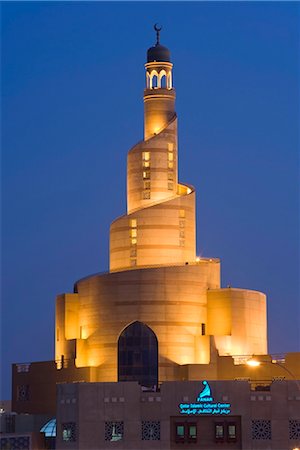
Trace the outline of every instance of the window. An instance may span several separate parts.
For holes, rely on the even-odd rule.
[[[148,170],[144,170],[143,173],[143,179],[150,179],[150,171]]]
[[[168,150],[169,152],[173,152],[174,148],[174,144],[172,143],[168,143]]]
[[[20,385],[18,386],[17,387],[17,400],[20,401],[28,401],[29,399],[29,385]]]
[[[134,247],[131,247],[130,252],[130,256],[132,257],[136,257],[137,251],[136,246],[132,246]]]
[[[179,217],[181,218],[185,218],[185,210],[184,209],[180,209],[179,212]]]
[[[205,328],[205,323],[201,323],[201,332],[202,336],[204,336],[206,331]]]
[[[174,159],[173,155],[174,157],[173,153],[169,152],[168,155],[168,161],[171,161],[171,163]]]
[[[152,88],[156,89],[158,86],[158,79],[157,75],[153,75],[152,80]]]
[[[129,232],[130,230],[131,245],[136,245],[137,241],[137,219],[131,219],[129,222],[130,228]]]
[[[164,74],[161,78],[160,83],[161,81],[161,88],[166,88],[166,77]]]
[[[184,228],[185,225],[185,221],[183,220],[179,220],[179,226],[180,228]]]
[[[185,243],[184,239],[180,239],[179,241],[179,245],[182,246],[186,245],[185,244]]]
[[[180,238],[184,238],[185,236],[185,231],[184,230],[180,230],[179,234]]]
[[[173,190],[173,183],[172,182],[168,182],[168,190]]]
[[[168,172],[168,180],[172,180],[171,181],[174,179],[174,175],[173,172]]]
[[[150,162],[148,161],[143,161],[143,168],[150,168]]]
[[[236,424],[234,423],[228,423],[227,426],[227,441],[230,442],[236,442],[237,435],[236,430]]]
[[[74,422],[71,422],[67,423],[62,423],[62,440],[64,441],[75,442],[76,440],[76,425]]]
[[[255,440],[271,440],[271,421],[269,420],[252,420],[252,439]]]
[[[173,169],[174,166],[173,161],[168,161],[168,169]]]
[[[150,199],[150,192],[148,189],[147,191],[143,191],[142,196],[143,199]]]
[[[110,442],[122,440],[124,435],[124,422],[122,421],[106,421],[105,424],[105,441],[112,441]]]
[[[131,237],[136,238],[137,236],[137,229],[136,228],[132,228],[130,231],[130,233]]]
[[[192,443],[190,442],[196,443],[197,441],[197,427],[196,423],[192,422],[183,422],[179,423],[175,423],[175,442],[178,443]]]
[[[160,440],[160,422],[158,421],[142,421],[142,437],[141,435],[142,440]]]
[[[180,423],[179,425],[179,423],[175,425],[175,442],[178,443],[184,443],[185,439],[185,425]]]
[[[151,185],[150,181],[144,181],[144,189],[150,189]]]
[[[22,436],[10,437],[1,437],[0,440],[0,448],[3,449],[18,449],[27,450],[31,448],[32,448],[31,438],[30,436],[26,436],[20,435]]]
[[[118,341],[118,381],[137,381],[143,386],[151,388],[157,386],[158,380],[158,344],[156,336],[152,330],[146,325],[140,322],[135,321],[122,331]]]
[[[150,161],[150,152],[144,152],[143,151],[142,156],[143,161]]]
[[[215,423],[215,438],[216,442],[223,442],[224,440],[224,423]]]
[[[196,442],[197,438],[197,428],[195,423],[193,424],[188,424],[188,442]]]
[[[300,440],[300,420],[289,420],[289,439],[294,440]]]
[[[6,414],[4,415],[5,421],[5,428],[4,432],[7,433],[15,433],[15,415],[10,414]],[[0,448],[2,448],[1,446]]]

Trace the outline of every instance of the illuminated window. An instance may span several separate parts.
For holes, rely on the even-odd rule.
[[[173,152],[174,148],[174,144],[172,143],[168,143],[168,150],[169,152]]]
[[[150,179],[150,171],[148,170],[144,171],[143,172],[143,179]]]
[[[168,169],[173,169],[174,165],[173,161],[168,161]]]
[[[143,199],[150,199],[150,192],[148,189],[147,191],[143,191],[142,195]]]
[[[173,153],[169,152],[168,155],[168,161],[173,161],[174,160],[174,156]]]
[[[179,423],[175,425],[175,441],[178,443],[183,443],[185,440],[185,428],[184,424],[180,423]]]
[[[149,181],[144,181],[144,189],[150,189],[151,185],[151,182]]]
[[[132,228],[136,228],[137,226],[137,220],[136,219],[132,219],[131,218],[130,225]]]
[[[64,441],[75,442],[76,440],[76,425],[74,422],[70,422],[68,423],[63,423],[62,426],[62,440]]]
[[[137,243],[137,239],[136,238],[132,238],[131,240],[131,244],[134,245]]]
[[[188,442],[196,442],[197,438],[197,427],[195,423],[189,423],[187,424],[188,432]]]
[[[137,236],[137,229],[134,228],[130,230],[130,234],[132,238],[136,238]]]
[[[142,155],[143,161],[150,161],[150,152],[143,152]]]
[[[172,182],[168,182],[168,190],[173,190],[174,185],[173,184]]]
[[[181,218],[185,218],[185,210],[184,209],[180,209],[179,212],[179,217]]]
[[[216,442],[222,442],[224,439],[224,423],[215,423],[215,438]]]
[[[187,443],[196,442],[197,440],[197,427],[196,423],[192,422],[185,422],[183,423],[176,423],[175,426],[175,442],[178,443]]]
[[[168,172],[168,180],[173,180],[174,179],[174,175],[173,172]]]
[[[143,161],[143,168],[150,168],[150,162],[148,161]]]

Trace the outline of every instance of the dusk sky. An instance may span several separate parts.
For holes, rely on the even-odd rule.
[[[1,400],[10,397],[11,363],[16,362],[45,361],[54,358],[54,319],[56,294],[72,292],[74,282],[87,275],[108,270],[109,223],[126,211],[126,159],[128,150],[143,137],[143,92],[145,81],[144,67],[147,49],[155,43],[154,23],[162,24],[161,43],[170,48],[177,96],[176,108],[179,119],[179,180],[195,186],[197,194],[197,249],[199,255],[222,258],[222,284],[262,291],[268,296],[268,321],[269,353],[300,351],[299,250],[299,97],[300,90],[299,43],[300,4],[295,2],[152,2],[19,2],[2,3],[2,280]]]

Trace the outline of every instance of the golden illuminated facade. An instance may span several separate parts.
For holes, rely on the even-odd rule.
[[[146,67],[146,86],[144,92],[144,139],[129,150],[127,162],[127,214],[115,220],[110,227],[110,273],[87,277],[77,282],[73,293],[58,296],[56,310],[56,334],[55,359],[64,363],[75,360],[76,367],[94,367],[91,381],[117,381],[123,378],[119,366],[122,362],[120,355],[121,342],[131,324],[139,323],[145,326],[157,344],[158,358],[158,382],[182,379],[193,379],[193,365],[200,365],[206,376],[218,378],[218,374],[212,371],[214,355],[229,356],[267,354],[266,296],[258,291],[220,287],[220,261],[216,258],[196,258],[195,191],[193,187],[178,182],[177,118],[175,110],[175,95],[169,49],[159,44],[159,31],[157,31],[157,44],[148,50]],[[126,368],[130,366],[130,360],[125,361]]]

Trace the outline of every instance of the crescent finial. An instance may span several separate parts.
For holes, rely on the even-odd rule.
[[[155,23],[154,28],[154,29],[156,32],[156,36],[157,40],[156,45],[160,44],[159,43],[160,37],[160,31],[162,30],[162,26],[159,27],[157,23]]]

